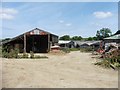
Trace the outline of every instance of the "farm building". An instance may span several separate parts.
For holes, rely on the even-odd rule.
[[[93,47],[96,49],[98,49],[100,47],[101,41],[71,41],[59,40],[58,44],[59,44],[60,47],[75,48],[80,48]]]
[[[25,52],[30,53],[28,52],[33,51],[35,53],[46,53],[50,51],[52,45],[53,46],[56,44],[54,43],[58,43],[58,36],[45,31],[37,28],[34,29],[18,36],[14,38],[13,38],[10,40],[6,42],[3,42],[3,47],[7,46],[9,50],[17,48],[18,48],[20,53]]]
[[[78,48],[85,48],[90,46],[94,47],[93,46],[98,48],[100,44],[101,41],[74,41],[75,47]]]
[[[117,35],[120,34],[120,30],[119,30],[113,35]]]
[[[106,38],[104,38],[104,42],[107,43],[120,43],[120,30],[118,30],[114,35]]]
[[[114,35],[110,37],[104,38],[104,42],[107,43],[115,42],[116,43],[120,43],[120,34],[115,34],[117,35]]]
[[[74,47],[74,43],[75,42],[71,41],[59,40],[58,44],[60,47],[67,48],[73,48]]]
[[[120,34],[116,34],[110,37],[104,38],[105,48],[105,49],[111,45],[113,45],[117,47],[120,47]]]

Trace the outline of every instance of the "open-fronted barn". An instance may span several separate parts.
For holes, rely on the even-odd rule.
[[[63,48],[74,48],[74,42],[72,41],[60,40],[59,39],[58,45]]]
[[[104,37],[104,42],[107,43],[119,43],[120,45],[120,31],[119,29],[116,33],[109,37],[105,38]]]
[[[50,51],[50,47],[54,45],[56,43],[58,43],[58,36],[45,31],[37,28],[36,28],[32,30],[22,34],[14,38],[12,38],[12,39],[8,41],[3,43],[3,47],[7,46],[9,50],[12,49],[18,48],[20,52],[25,52],[30,53],[28,52],[32,51],[36,53],[45,53]]]
[[[105,48],[106,49],[111,46],[113,46],[119,48],[120,46],[120,30],[118,30],[114,35],[106,38],[104,38]]]

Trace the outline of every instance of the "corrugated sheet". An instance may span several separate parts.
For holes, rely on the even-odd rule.
[[[120,34],[119,34],[106,38],[103,39],[120,39]]]
[[[59,40],[60,41],[57,43],[61,44],[66,44],[72,42],[70,41]]]
[[[38,35],[36,34],[40,35],[51,34],[57,37],[59,37],[57,35],[50,33],[46,31],[42,30],[38,28],[36,28],[32,30],[24,33],[20,35],[15,37],[10,40],[3,42],[1,43],[4,44],[5,44],[14,40],[18,38],[23,37],[24,34],[29,35]]]

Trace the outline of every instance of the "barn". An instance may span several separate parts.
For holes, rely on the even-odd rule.
[[[6,42],[3,42],[3,47],[7,46],[10,52],[11,48],[12,49],[18,48],[20,53],[21,53],[25,52],[30,53],[30,51],[33,51],[35,53],[46,53],[50,51],[52,45],[53,47],[57,42],[58,44],[58,36],[45,31],[38,28],[34,28],[36,29],[33,29],[18,36],[13,38]]]
[[[75,42],[71,41],[59,40],[58,45],[63,48],[73,48],[74,47],[74,43]]]

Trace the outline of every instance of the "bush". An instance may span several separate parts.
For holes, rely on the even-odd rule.
[[[80,48],[80,51],[83,52],[89,52],[93,51],[93,48],[91,47],[88,47],[84,48]]]
[[[25,53],[24,53],[20,55],[18,55],[19,51],[17,48],[13,49],[12,48],[10,52],[7,51],[8,48],[6,47],[5,46],[2,50],[2,57],[5,58],[26,58],[30,59],[28,58],[36,59],[45,58],[49,58],[46,56],[39,56],[38,54],[36,57],[32,51],[30,51],[30,56],[29,58],[29,54]]]
[[[8,58],[8,52],[4,52],[6,51],[2,52],[2,57],[4,58]]]
[[[20,58],[28,58],[28,54],[27,53],[23,53],[23,56]]]
[[[33,51],[30,51],[30,58],[34,58],[34,54]]]
[[[63,48],[59,49],[66,53],[70,53],[70,49],[68,48]]]
[[[120,68],[120,63],[116,62],[115,64],[114,62],[114,66],[118,69]]]
[[[70,51],[79,51],[81,49],[77,48],[69,48]]]
[[[103,60],[103,61],[95,63],[95,65],[99,65],[106,68],[110,68],[110,62],[107,60]]]
[[[18,51],[19,53],[18,49],[13,49],[15,50],[10,50],[12,51],[8,53],[8,58],[18,58]]]
[[[104,59],[100,62],[95,63],[95,65],[98,65],[108,68],[112,67],[110,68],[116,69],[120,68],[120,50],[115,50],[117,51],[113,51],[108,54],[104,55],[106,56],[102,58]]]
[[[12,48],[10,52],[6,51],[6,48],[3,48],[2,53],[2,57],[7,58],[18,58],[19,56],[18,55],[19,51],[16,47],[14,50]]]
[[[12,49],[8,54],[8,58],[14,58],[15,57],[14,52]]]
[[[35,54],[34,59],[46,58],[49,58],[46,56],[42,56],[36,55]]]

